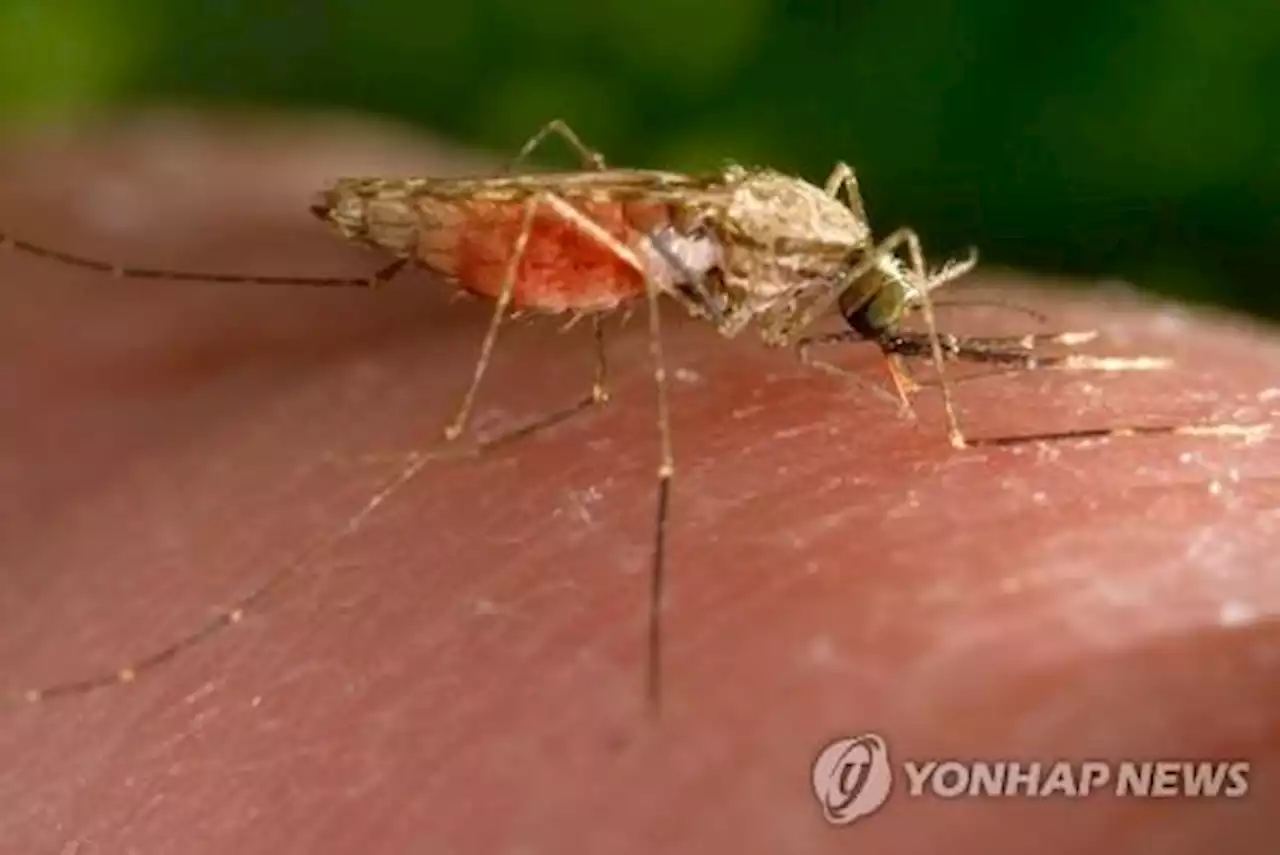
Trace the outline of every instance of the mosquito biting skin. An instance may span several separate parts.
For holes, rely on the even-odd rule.
[[[342,178],[324,192],[311,210],[346,239],[376,247],[392,261],[369,278],[231,276],[114,265],[0,235],[0,244],[65,264],[119,277],[316,286],[377,286],[413,263],[494,304],[469,384],[444,429],[445,451],[411,455],[408,466],[322,547],[350,534],[392,493],[433,460],[453,455],[454,442],[464,435],[503,322],[515,310],[588,317],[594,326],[595,365],[589,391],[570,406],[459,454],[475,453],[528,435],[609,400],[603,318],[609,313],[643,298],[647,304],[649,345],[658,404],[658,461],[655,527],[647,618],[647,696],[656,711],[660,703],[666,530],[675,473],[659,298],[666,298],[728,338],[752,329],[766,346],[793,348],[807,364],[838,373],[842,370],[810,357],[812,346],[869,339],[882,350],[902,405],[909,409],[913,386],[900,360],[928,356],[937,369],[950,442],[957,449],[969,444],[956,416],[943,368],[947,360],[960,359],[1024,368],[1119,371],[1164,367],[1165,361],[1042,354],[1043,345],[1076,346],[1092,334],[1082,333],[978,339],[938,334],[929,293],[971,271],[976,254],[927,271],[919,238],[907,227],[874,241],[852,168],[839,163],[822,188],[776,171],[730,165],[715,174],[696,176],[660,171],[611,169],[563,123],[555,120],[529,140],[503,175],[478,178]],[[304,564],[301,560],[276,572],[239,602],[184,638],[111,674],[18,693],[27,702],[127,682],[234,623]],[[516,175],[512,170],[550,136],[560,136],[581,158],[582,172]],[[835,313],[846,327],[839,333],[815,334],[814,325]],[[901,322],[919,311],[928,332],[907,332]]]

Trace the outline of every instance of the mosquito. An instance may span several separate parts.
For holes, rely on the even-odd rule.
[[[807,365],[843,374],[843,370],[810,356],[813,345],[867,339],[879,347],[904,410],[917,387],[903,367],[904,357],[930,357],[935,367],[951,445],[963,449],[968,442],[957,419],[943,363],[957,359],[1029,368],[1136,370],[1164,367],[1164,360],[1042,354],[1042,345],[1078,345],[1092,333],[1062,333],[996,338],[967,338],[938,334],[929,293],[965,275],[976,265],[976,251],[930,272],[916,232],[906,227],[874,241],[853,168],[839,162],[822,187],[774,170],[729,164],[713,174],[695,175],[653,170],[612,169],[563,122],[556,119],[529,139],[503,173],[481,178],[342,178],[322,193],[310,211],[348,240],[376,248],[393,260],[367,278],[255,276],[199,273],[110,264],[0,234],[0,246],[115,277],[276,285],[378,287],[412,263],[494,304],[469,384],[442,434],[448,448],[464,435],[503,322],[514,310],[562,314],[592,322],[595,362],[589,390],[571,406],[474,448],[474,453],[520,438],[610,400],[603,318],[643,298],[647,304],[649,353],[657,399],[659,460],[647,613],[646,695],[654,711],[660,709],[666,539],[675,471],[660,303],[666,297],[728,339],[753,329],[766,346],[793,349]],[[127,682],[237,621],[301,564],[295,561],[188,636],[113,673],[19,693],[28,703]],[[582,162],[579,172],[519,173],[515,169],[552,136],[562,139]],[[332,539],[352,532],[383,500],[439,455],[420,454]],[[814,325],[834,311],[844,323],[842,332],[817,334]],[[926,333],[908,332],[901,323],[918,312],[925,319]]]

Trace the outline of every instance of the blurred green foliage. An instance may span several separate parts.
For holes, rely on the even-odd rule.
[[[820,181],[838,158],[855,164],[878,230],[911,222],[937,256],[975,242],[987,261],[1100,277],[1123,277],[1149,287],[1280,317],[1280,100],[1280,5],[1273,0],[1034,3],[1023,0],[501,0],[328,0],[0,0],[0,117],[11,123],[140,102],[225,103],[353,108],[400,116],[456,138],[511,151],[549,117],[563,117],[616,164],[692,169],[716,166],[723,158],[774,165]]]

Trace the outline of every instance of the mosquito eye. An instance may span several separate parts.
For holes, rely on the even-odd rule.
[[[891,283],[886,283],[874,295],[860,303],[852,306],[842,305],[842,313],[847,324],[854,330],[866,338],[876,339],[892,333],[901,319],[907,305],[906,298],[903,289]]]

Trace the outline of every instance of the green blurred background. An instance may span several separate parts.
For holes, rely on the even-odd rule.
[[[1166,0],[1048,3],[1019,0],[485,0],[348,0],[0,0],[0,120],[13,124],[144,103],[354,108],[399,117],[460,140],[511,151],[546,119],[562,116],[615,164],[684,169],[715,167],[724,158],[776,166],[820,181],[838,158],[855,164],[876,230],[913,223],[935,256],[977,243],[985,261],[1093,277],[1124,278],[1149,288],[1280,317],[1280,107],[1280,3],[1275,0]]]

